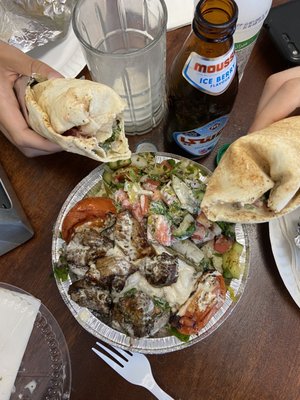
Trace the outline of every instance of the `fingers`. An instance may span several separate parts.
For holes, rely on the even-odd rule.
[[[288,116],[300,106],[300,67],[299,70],[299,76],[282,82],[282,76],[277,77],[281,79],[271,81],[272,85],[266,84],[263,94],[260,101],[254,121],[249,130],[249,132],[253,132],[262,129],[275,122]],[[285,78],[291,74],[285,74]]]
[[[62,75],[48,65],[36,59],[31,59],[30,71],[31,71],[29,76],[30,76],[34,73],[38,74],[49,79],[58,78],[63,78],[63,75]],[[28,75],[28,73],[26,74],[22,74],[24,75]]]
[[[11,142],[20,149],[25,148],[34,149],[38,149],[43,152],[51,153],[63,150],[59,146],[49,141],[36,133],[29,128],[19,108],[19,105],[13,91],[4,81],[0,95],[0,120],[1,122],[0,129]]]
[[[34,72],[47,78],[62,77],[62,75],[47,65],[38,60],[33,59],[16,48],[0,41],[0,84],[1,88],[0,95],[0,129],[7,138],[28,157],[33,157],[39,155],[51,154],[55,152],[62,151],[61,147],[47,140],[30,129],[20,109],[20,106],[26,116],[26,108],[24,102],[24,98],[25,88],[28,78],[23,79],[16,87],[16,94],[12,88],[19,75],[31,76]],[[19,104],[15,94],[19,96],[20,104]]]
[[[0,129],[10,142],[18,148],[22,153],[28,157],[34,157],[38,156],[52,154],[64,150],[59,146],[41,137],[33,131],[28,128],[21,132],[18,136],[14,137],[9,133],[0,125]]]
[[[18,49],[1,41],[0,42],[0,60],[1,68],[13,74],[16,74],[30,76],[34,73],[37,73],[50,79],[56,77],[63,77],[60,73],[56,71],[48,65],[38,60],[32,58]]]
[[[16,80],[14,86],[14,91],[18,101],[20,107],[24,118],[29,126],[30,126],[29,121],[27,108],[25,104],[25,93],[28,82],[28,77],[26,76],[22,76]]]

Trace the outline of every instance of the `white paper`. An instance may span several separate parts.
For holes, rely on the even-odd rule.
[[[7,400],[10,398],[16,377],[32,331],[33,327],[40,305],[40,301],[32,296],[0,288],[0,400]]]
[[[193,19],[194,11],[194,0],[165,0],[168,12],[168,16],[167,29],[170,30],[178,28],[186,25],[190,25]]]

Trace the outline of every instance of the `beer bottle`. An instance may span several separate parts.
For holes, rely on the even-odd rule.
[[[168,152],[180,154],[193,159],[197,159],[207,155],[214,148],[227,121],[238,91],[238,78],[233,39],[238,13],[238,9],[234,0],[200,0],[196,7],[191,32],[177,56],[171,68],[171,73],[168,91],[168,110],[165,128],[165,147]]]

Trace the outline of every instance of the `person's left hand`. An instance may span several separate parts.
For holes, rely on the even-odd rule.
[[[26,120],[21,110],[25,112],[24,97],[26,83],[31,75],[35,73],[50,79],[53,78],[63,78],[63,76],[46,64],[38,60],[32,58],[21,51],[1,41],[0,42],[0,85],[1,89],[0,94],[0,130],[20,151],[28,157],[50,154],[55,152],[62,151],[61,147],[49,141],[30,129]],[[25,75],[24,79],[18,80],[21,75]]]

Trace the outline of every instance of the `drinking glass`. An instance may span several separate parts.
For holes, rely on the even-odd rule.
[[[114,89],[126,103],[124,113],[126,134],[144,134],[159,124],[162,119],[166,105],[165,82],[166,58],[166,35],[167,11],[164,0],[79,0],[75,6],[72,21],[74,31],[81,44],[91,76],[93,80],[107,85]]]

